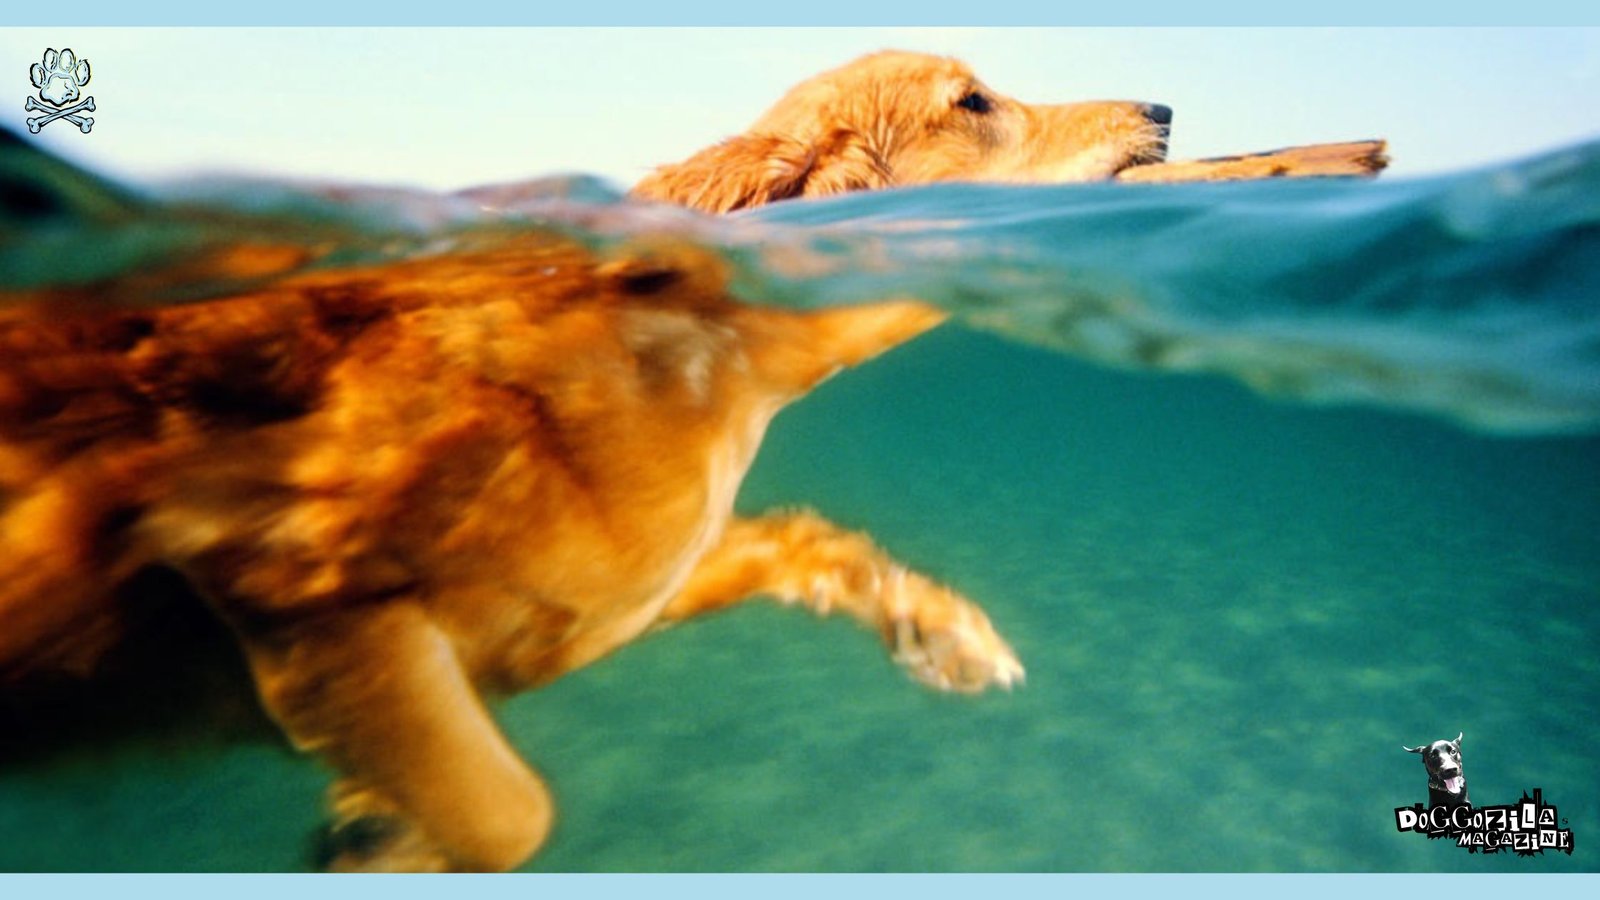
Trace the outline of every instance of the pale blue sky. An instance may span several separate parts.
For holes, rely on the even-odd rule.
[[[995,88],[1026,100],[1143,99],[1174,106],[1173,156],[1192,157],[1365,137],[1388,137],[1397,177],[1445,171],[1516,157],[1600,134],[1600,28],[1402,29],[1398,28],[1024,29],[849,28],[829,29],[108,29],[9,28],[0,33],[0,93],[11,83],[15,101],[6,125],[22,132],[29,67],[47,47],[70,47],[92,63],[96,125],[88,136],[60,123],[44,129],[44,144],[110,172],[136,179],[224,171],[449,188],[573,171],[595,173],[627,186],[649,169],[745,128],[792,83],[864,52],[889,47],[948,53],[965,59]]]

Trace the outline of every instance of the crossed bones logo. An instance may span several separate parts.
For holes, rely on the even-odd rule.
[[[47,115],[27,118],[26,123],[30,132],[36,134],[46,125],[58,119],[64,119],[76,125],[84,135],[90,132],[94,123],[93,117],[77,114],[83,111],[95,111],[94,98],[90,96],[68,107],[80,97],[80,88],[90,81],[89,61],[77,59],[71,49],[63,49],[59,54],[53,48],[44,51],[42,63],[34,63],[30,71],[32,82],[39,94],[39,99],[29,96],[25,104],[25,111],[41,111]]]

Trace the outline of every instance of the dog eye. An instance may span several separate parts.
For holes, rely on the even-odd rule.
[[[968,93],[958,100],[956,105],[976,113],[983,114],[991,111],[992,106],[988,98],[975,91]]]

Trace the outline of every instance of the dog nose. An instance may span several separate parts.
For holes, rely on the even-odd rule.
[[[1144,109],[1144,114],[1147,119],[1155,124],[1163,126],[1170,126],[1172,118],[1172,109],[1166,105],[1158,104],[1147,104]]]

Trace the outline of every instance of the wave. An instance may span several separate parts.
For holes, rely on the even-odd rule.
[[[32,166],[26,188],[72,208],[74,226],[19,226],[15,208],[0,214],[0,286],[33,287],[112,277],[176,246],[285,237],[339,248],[318,258],[323,265],[438,251],[458,237],[552,228],[599,246],[666,231],[718,249],[733,263],[736,293],[752,301],[808,308],[911,295],[942,307],[973,327],[1117,366],[1227,375],[1266,393],[1312,402],[1353,402],[1439,414],[1471,427],[1498,432],[1592,431],[1600,426],[1600,141],[1470,172],[1412,180],[1306,180],[1166,185],[935,185],[787,203],[721,218],[633,203],[595,178],[572,176],[450,194],[230,180],[194,181],[133,194],[64,167]],[[17,148],[0,146],[0,183],[17,196]]]

